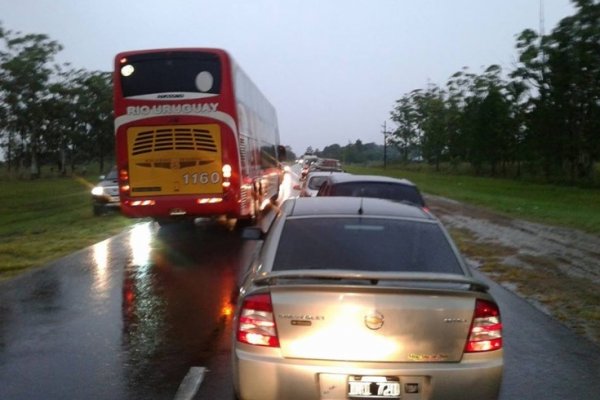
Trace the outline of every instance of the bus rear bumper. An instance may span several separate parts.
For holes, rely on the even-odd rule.
[[[159,197],[153,198],[123,200],[121,204],[121,210],[124,215],[133,218],[144,218],[148,217],[158,219],[190,219],[202,217],[216,217],[225,216],[229,218],[246,218],[251,216],[242,213],[240,202],[224,199],[220,197],[201,197],[174,199],[163,199]]]

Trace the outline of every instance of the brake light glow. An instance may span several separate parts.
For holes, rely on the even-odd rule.
[[[223,179],[222,186],[224,189],[228,189],[231,185],[230,179],[232,176],[232,169],[231,165],[225,163],[222,167],[222,173]]]
[[[248,296],[244,301],[240,312],[236,337],[239,342],[255,345],[271,347],[279,347],[279,342],[275,323],[273,313],[271,298],[269,293]]]
[[[465,352],[469,353],[474,352],[481,352],[497,350],[502,348],[502,325],[500,317],[500,312],[498,306],[493,302],[477,299],[475,305],[474,315],[470,330],[469,336],[465,348]]]
[[[119,191],[122,193],[128,194],[130,189],[129,181],[129,177],[127,168],[123,168],[119,170]]]
[[[228,164],[226,164],[222,166],[222,171],[224,179],[225,178],[231,178],[232,174],[232,169],[230,165]]]

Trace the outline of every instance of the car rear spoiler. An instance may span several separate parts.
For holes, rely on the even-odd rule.
[[[454,274],[420,273],[416,272],[379,272],[340,270],[317,270],[303,269],[305,270],[281,271],[266,273],[253,279],[254,284],[259,286],[264,285],[272,285],[276,283],[284,281],[303,280],[342,280],[365,281],[374,285],[382,281],[414,283],[453,284],[460,284],[469,285],[470,290],[486,292],[489,288],[489,286],[473,277]]]

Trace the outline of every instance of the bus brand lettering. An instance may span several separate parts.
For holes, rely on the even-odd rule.
[[[167,105],[139,106],[129,106],[126,110],[127,114],[132,115],[153,115],[176,114],[195,114],[216,112],[219,105],[219,103],[207,103],[203,104],[189,104]]]
[[[182,98],[185,96],[182,94],[160,94],[156,97],[159,99],[170,98]]]

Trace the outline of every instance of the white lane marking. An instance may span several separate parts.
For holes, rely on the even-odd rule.
[[[191,400],[194,396],[198,390],[203,380],[205,374],[207,370],[205,367],[191,367],[186,375],[180,384],[177,392],[173,400]]]

